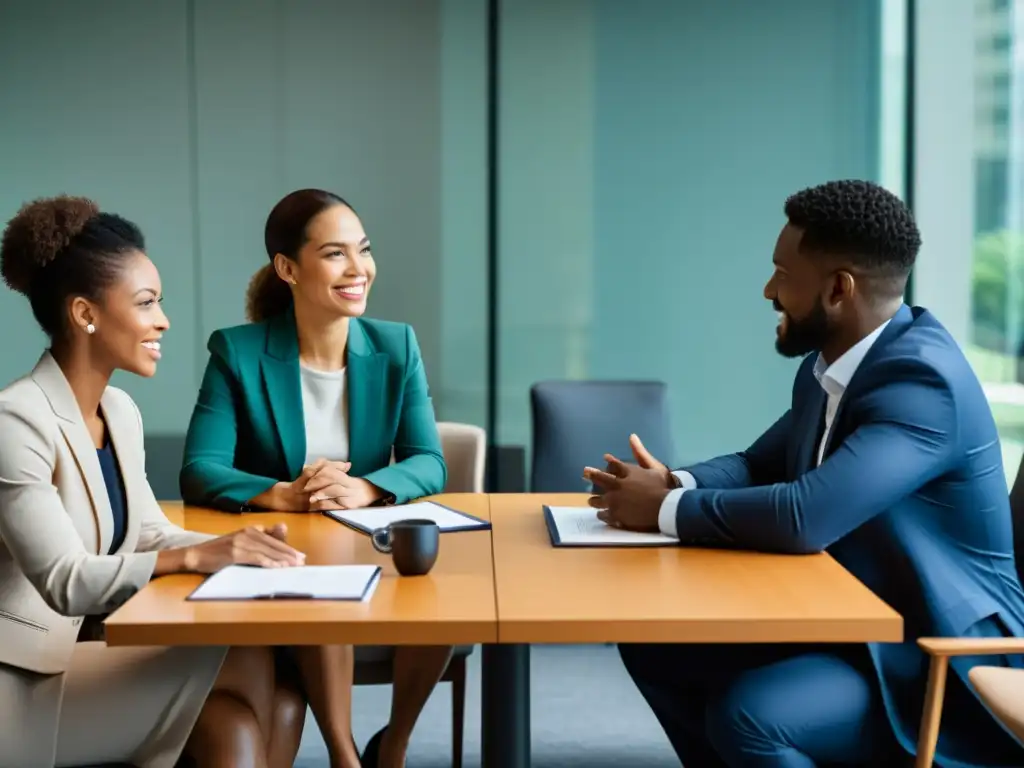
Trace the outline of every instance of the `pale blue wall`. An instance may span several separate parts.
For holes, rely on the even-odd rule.
[[[434,368],[433,386],[439,415],[444,419],[486,426],[487,318],[487,71],[486,4],[480,0],[441,0],[441,213],[440,294],[435,300],[440,304],[440,365]]]
[[[441,416],[446,417],[442,330],[459,339],[452,349],[465,359],[480,358],[480,366],[453,370],[461,388],[483,388],[483,244],[483,4],[468,0],[376,0],[372,2],[313,0],[253,0],[244,4],[174,0],[143,4],[132,0],[93,0],[88,3],[40,0],[0,5],[0,216],[5,222],[25,199],[65,192],[95,197],[103,207],[138,221],[147,236],[150,254],[160,268],[172,325],[160,370],[153,381],[117,377],[139,402],[150,434],[183,434],[206,360],[205,341],[215,328],[242,322],[247,279],[266,262],[261,233],[267,212],[283,194],[298,187],[321,186],[347,197],[361,214],[375,247],[379,270],[369,314],[412,323],[417,331]],[[9,329],[0,361],[0,385],[29,370],[45,344],[22,297],[0,290],[0,326]],[[463,397],[459,416],[482,423],[483,396]],[[456,47],[477,18],[479,40],[442,57],[442,44]],[[452,291],[477,298],[452,309],[444,309]],[[442,68],[459,73],[442,87]],[[460,212],[441,217],[443,205]]]
[[[193,204],[189,132],[188,23],[185,2],[139,3],[128,0],[104,0],[86,3],[42,1],[0,4],[0,210],[4,223],[26,199],[64,192],[94,197],[103,206],[138,221],[148,239],[150,253],[160,268],[172,330],[165,338],[163,367],[153,383],[125,376],[124,381],[138,401],[151,431],[178,430],[188,417],[199,375],[194,345],[197,331]],[[44,348],[44,337],[37,329],[26,300],[0,287],[0,328],[5,329],[0,366],[2,384],[28,371]]]
[[[775,314],[761,296],[786,196],[804,186],[839,177],[878,178],[879,38],[878,2],[838,0],[717,0],[544,2],[509,3],[502,108],[502,351],[501,442],[524,443],[530,438],[526,387],[540,378],[657,378],[669,382],[679,460],[742,448],[785,409],[795,365],[774,353]]]
[[[412,322],[418,330],[440,417],[483,423],[485,398],[485,6],[482,0],[252,0],[242,15],[230,4],[177,0],[161,2],[40,0],[0,6],[0,211],[6,219],[25,199],[64,191],[95,196],[104,206],[140,221],[164,280],[172,323],[161,370],[154,381],[121,380],[140,401],[150,434],[183,432],[205,361],[204,340],[214,328],[241,321],[245,282],[263,262],[262,224],[276,198],[297,186],[322,185],[349,197],[366,219],[381,267],[370,314]],[[734,448],[752,437],[783,407],[793,367],[772,352],[774,316],[760,295],[785,196],[802,186],[838,176],[878,177],[879,36],[876,1],[818,0],[644,0],[505,0],[501,41],[500,164],[499,443],[529,444],[528,387],[540,378],[657,376],[670,382],[681,459]],[[0,291],[0,327],[7,329],[0,381],[27,371],[43,346],[23,299]]]
[[[587,341],[593,304],[591,291],[593,260],[594,79],[595,45],[592,0],[518,0],[504,3],[500,43],[499,160],[499,345],[498,442],[508,445],[529,445],[528,389],[534,382],[546,378],[584,378],[588,376]]]
[[[769,4],[732,0],[621,4],[613,0],[599,0],[596,29],[597,51],[594,163],[594,305],[605,310],[594,314],[590,373],[594,377],[630,375],[663,379],[670,382],[677,448],[683,461],[744,447],[786,409],[796,362],[782,360],[774,350],[776,315],[761,291],[771,272],[771,255],[783,218],[784,197],[806,186],[841,177],[876,179],[881,170],[877,147],[879,30],[875,0],[775,0]]]

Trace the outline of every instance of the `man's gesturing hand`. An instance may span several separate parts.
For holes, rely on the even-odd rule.
[[[676,485],[669,469],[648,452],[636,434],[630,436],[630,445],[637,464],[629,464],[610,454],[605,455],[607,466],[605,472],[588,466],[584,471],[584,477],[602,489],[605,493],[590,497],[589,504],[599,510],[598,517],[609,525],[635,531],[657,531],[660,507],[670,489]]]

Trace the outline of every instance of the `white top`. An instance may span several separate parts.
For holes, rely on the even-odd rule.
[[[333,461],[348,461],[349,453],[348,430],[347,426],[346,369],[335,371],[318,371],[300,364],[300,372],[306,444],[305,463],[309,464],[321,458]]]
[[[855,373],[869,351],[890,322],[889,319],[848,350],[829,366],[819,353],[812,372],[827,395],[824,430],[819,442],[815,467],[820,465],[839,403]],[[659,515],[659,527],[665,535],[678,538],[676,520],[676,513],[679,501],[685,491],[697,488],[696,479],[688,472],[681,470],[673,473],[680,482],[680,487],[669,492],[662,504]]]

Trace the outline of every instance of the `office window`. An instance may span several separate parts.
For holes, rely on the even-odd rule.
[[[1014,479],[1024,451],[1024,26],[1024,0],[1017,0],[998,9],[986,0],[978,0],[975,7],[974,68],[975,95],[973,156],[974,232],[972,254],[970,330],[967,353],[989,397],[999,429],[1008,479]]]

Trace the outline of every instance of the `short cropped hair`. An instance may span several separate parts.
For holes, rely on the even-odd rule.
[[[911,211],[898,197],[875,183],[857,180],[839,180],[801,190],[787,199],[784,209],[790,224],[802,230],[801,250],[810,254],[844,259],[852,267],[877,280],[878,286],[883,292],[901,294],[921,246],[921,237]]]

